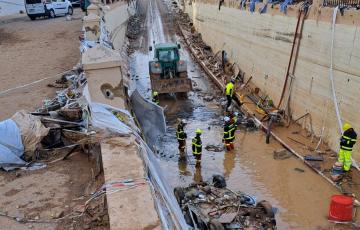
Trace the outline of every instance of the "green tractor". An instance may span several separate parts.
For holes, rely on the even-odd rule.
[[[155,45],[154,56],[154,60],[149,62],[149,69],[152,91],[159,94],[172,93],[181,93],[185,94],[192,90],[192,83],[187,74],[187,65],[186,61],[180,59],[179,52],[180,44],[168,43],[161,43]],[[149,50],[152,51],[152,47],[150,45]]]

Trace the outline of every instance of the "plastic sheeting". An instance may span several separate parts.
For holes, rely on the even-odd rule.
[[[280,12],[282,12],[286,14],[287,8],[288,5],[291,4],[292,4],[292,0],[286,0],[280,4]]]
[[[22,143],[24,147],[25,160],[26,159],[33,157],[34,153],[42,139],[49,133],[49,128],[46,128],[42,123],[40,117],[34,116],[23,110],[16,112],[11,118],[16,124],[20,131],[20,134],[22,139]]]
[[[157,208],[159,212],[159,215],[162,221],[164,229],[177,229],[181,230],[190,229],[185,220],[183,214],[169,185],[166,181],[163,176],[163,172],[161,168],[155,155],[146,143],[142,141],[141,137],[137,137],[141,140],[141,148],[140,154],[144,161],[146,168],[148,168],[148,172],[149,179],[153,188],[156,192],[155,195],[157,199],[156,202]],[[172,218],[166,218],[170,216]]]
[[[23,154],[24,150],[24,146],[23,146],[21,137],[20,130],[14,121],[10,119],[0,122],[0,166],[6,170],[7,170],[7,167],[19,166],[23,166],[27,163],[20,158]]]
[[[163,108],[150,101],[143,98],[136,89],[131,95],[130,99],[131,101],[132,107],[139,123],[145,136],[147,144],[150,146],[153,151],[156,151],[156,144],[159,137],[165,134],[166,130],[166,126]]]
[[[117,133],[125,134],[129,134],[132,132],[130,128],[118,119],[113,113],[109,111],[109,106],[104,104],[98,103],[92,103],[88,106],[90,106],[91,116],[91,122],[94,127],[101,128],[105,128]]]

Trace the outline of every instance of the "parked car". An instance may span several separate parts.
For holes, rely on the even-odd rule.
[[[51,18],[55,18],[56,16],[69,14],[70,15],[74,14],[73,13],[73,8],[71,2],[68,0],[25,0],[25,6],[26,12],[30,19],[34,20],[38,17],[43,17],[45,16]]]

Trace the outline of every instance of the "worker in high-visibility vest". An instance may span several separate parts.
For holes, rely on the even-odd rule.
[[[235,130],[236,129],[234,124],[232,123],[230,118],[226,116],[224,119],[224,126],[223,141],[225,145],[227,151],[232,151],[230,150],[234,149]]]
[[[340,148],[338,156],[338,162],[342,163],[343,165],[343,169],[345,172],[349,171],[352,163],[351,154],[352,156],[352,150],[357,138],[357,134],[350,124],[346,123],[343,126],[343,133],[341,138],[340,139]]]
[[[160,101],[159,100],[159,95],[157,91],[153,91],[152,96],[152,102],[153,102],[158,105],[159,105]]]
[[[178,148],[179,148],[180,153],[184,153],[185,151],[186,145],[186,141],[187,135],[184,130],[184,129],[186,122],[184,119],[182,120],[180,120],[180,121],[177,128],[176,132],[176,136],[179,144]]]
[[[232,79],[231,81],[226,84],[225,91],[226,96],[227,100],[226,111],[228,111],[228,109],[230,106],[232,102],[232,98],[234,93],[234,85],[235,81]]]
[[[195,130],[196,136],[192,138],[192,152],[198,164],[201,160],[202,148],[202,143],[201,138],[202,130],[198,128]]]

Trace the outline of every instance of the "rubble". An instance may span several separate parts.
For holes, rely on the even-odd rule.
[[[205,148],[206,150],[214,152],[220,152],[224,150],[224,149],[223,145],[207,145]]]
[[[213,183],[205,182],[198,184],[191,184],[186,187],[176,187],[174,190],[174,194],[183,212],[186,222],[192,227],[196,229],[276,229],[276,223],[274,211],[270,203],[265,201],[256,202],[256,198],[240,192],[234,192],[226,188],[225,179],[221,176],[217,175],[213,177]]]
[[[290,158],[292,156],[292,152],[291,154],[288,150],[284,149],[280,149],[278,150],[274,150],[273,154],[273,158],[276,160],[282,160]]]

